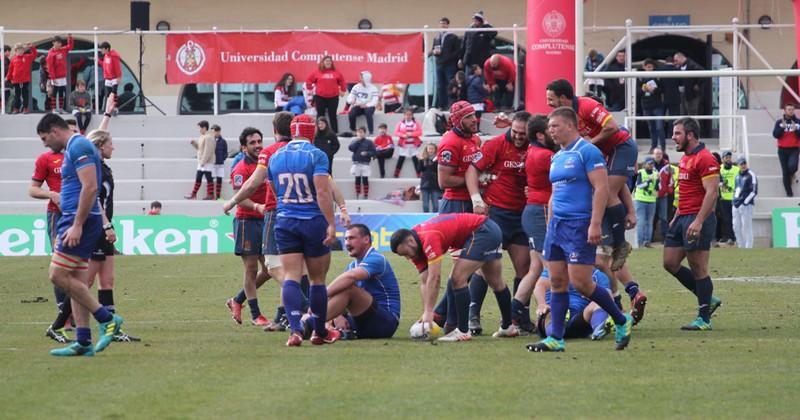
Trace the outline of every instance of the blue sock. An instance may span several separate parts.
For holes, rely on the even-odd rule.
[[[513,282],[513,292],[515,296],[519,286],[519,283],[520,285],[522,279],[519,277],[514,277]]]
[[[76,339],[79,344],[83,346],[88,346],[92,344],[91,333],[91,329],[87,327],[79,327],[75,329],[77,335]]]
[[[250,309],[251,314],[251,318],[254,319],[258,318],[261,314],[258,304],[258,299],[248,299],[248,305]]]
[[[452,326],[458,326],[458,321],[457,310],[455,304],[455,296],[453,293],[452,279],[449,279],[446,290],[447,304],[447,313],[446,324]]]
[[[690,291],[694,294],[697,294],[696,289],[696,281],[694,275],[690,269],[682,265],[677,272],[672,274],[686,289]]]
[[[105,307],[101,306],[98,310],[93,313],[93,317],[100,323],[104,323],[112,320],[112,315]]]
[[[302,315],[301,307],[302,297],[302,292],[298,281],[286,279],[284,282],[282,289],[283,303],[290,326],[291,331],[300,333],[302,336],[303,330],[300,320]]]
[[[639,292],[639,285],[634,281],[632,281],[625,286],[625,290],[628,294],[632,301]]]
[[[622,203],[605,209],[605,216],[607,217],[611,231],[613,242],[613,247],[615,248],[625,242],[625,222],[626,210],[624,205]]]
[[[511,324],[511,294],[507,286],[502,291],[498,292],[494,292],[501,314],[501,328],[508,328]]]
[[[310,293],[310,284],[309,279],[307,275],[303,275],[301,278],[300,283],[301,289],[304,295],[304,296],[308,297]]]
[[[452,291],[457,321],[457,326],[460,331],[465,333],[469,331],[468,326],[468,318],[470,298],[469,289],[467,286],[459,289],[453,289]]]
[[[54,291],[54,295],[56,300],[57,305],[59,309],[60,310],[64,302],[67,298],[66,294],[65,293],[62,289],[57,286],[53,286]]]
[[[530,319],[529,307],[526,307],[523,303],[516,299],[512,299],[511,303],[512,313],[512,320],[519,325],[525,325],[530,324],[531,320]]]
[[[699,307],[699,315],[706,323],[710,322],[710,302],[713,291],[713,284],[710,275],[704,278],[696,281],[696,288]]]
[[[615,324],[620,325],[624,324],[627,320],[625,316],[616,305],[607,290],[604,288],[595,286],[595,289],[589,298],[596,303],[614,319]]]
[[[235,302],[241,305],[247,300],[245,293],[243,289],[242,288],[234,298],[233,298]]]
[[[559,340],[563,339],[565,328],[566,315],[569,308],[569,296],[568,292],[551,292],[551,317],[552,331],[547,334],[553,338]]]
[[[472,274],[469,284],[470,301],[469,308],[469,317],[470,319],[479,317],[486,294],[488,289],[488,285],[483,277],[476,274]]]
[[[613,298],[615,304],[620,311],[624,310],[623,309],[621,295],[617,293]]]
[[[602,309],[598,309],[593,312],[590,320],[590,324],[593,330],[597,328],[597,327],[605,322],[609,315]]]
[[[327,319],[327,303],[328,299],[326,286],[323,284],[319,284],[315,285],[310,285],[309,290],[310,307],[314,324],[314,329],[318,337],[326,337],[327,335],[326,323]]]

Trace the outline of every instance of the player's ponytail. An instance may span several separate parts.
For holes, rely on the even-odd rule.
[[[110,132],[103,130],[96,129],[90,132],[87,137],[97,148],[101,148],[105,143],[111,140],[111,136]]]

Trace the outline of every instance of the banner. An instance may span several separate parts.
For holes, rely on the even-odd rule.
[[[165,216],[120,216],[114,219],[115,231],[117,235],[115,246],[123,255],[175,255],[233,253],[234,249],[233,226],[233,218],[228,216],[206,217]],[[0,256],[41,256],[48,255],[52,252],[48,237],[45,216],[11,215],[0,215]],[[434,214],[414,213],[393,215],[379,214],[352,214],[352,223],[364,223],[371,229],[374,247],[381,252],[390,252],[390,239],[395,230],[402,228],[409,228],[430,218]],[[337,237],[343,240],[345,228],[337,224]]]
[[[336,69],[340,71],[348,82],[358,82],[360,71],[371,70],[375,82],[421,83],[423,79],[423,39],[421,33],[397,35],[358,33],[304,32],[276,32],[272,33],[223,33],[167,34],[166,39],[166,51],[167,83],[172,84],[201,83],[253,83],[278,82],[284,73],[292,73],[298,82],[303,82],[318,66],[320,59],[331,54]]]
[[[798,27],[798,23],[800,23],[800,0],[792,0],[793,7],[794,13],[795,29],[796,51],[795,60],[800,64],[800,27]],[[800,68],[800,65],[797,67]],[[792,102],[794,101],[792,98]]]
[[[800,248],[800,208],[777,208],[772,210],[773,244],[773,248]]]
[[[527,0],[527,36],[525,100],[526,110],[532,113],[549,113],[551,109],[546,102],[546,85],[556,79],[566,79],[575,86],[575,0]]]

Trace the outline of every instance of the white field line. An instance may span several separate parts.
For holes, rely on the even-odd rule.
[[[774,284],[793,284],[800,285],[800,277],[774,276],[764,276],[762,277],[722,277],[712,278],[713,281],[727,281],[747,283]]]

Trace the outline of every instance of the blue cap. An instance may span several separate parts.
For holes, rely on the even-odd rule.
[[[655,163],[655,162],[654,158],[651,157],[647,157],[644,162],[645,164],[650,163],[656,164]]]
[[[732,156],[732,152],[729,150],[728,150],[724,152],[723,151],[722,156],[723,158],[728,156]]]

